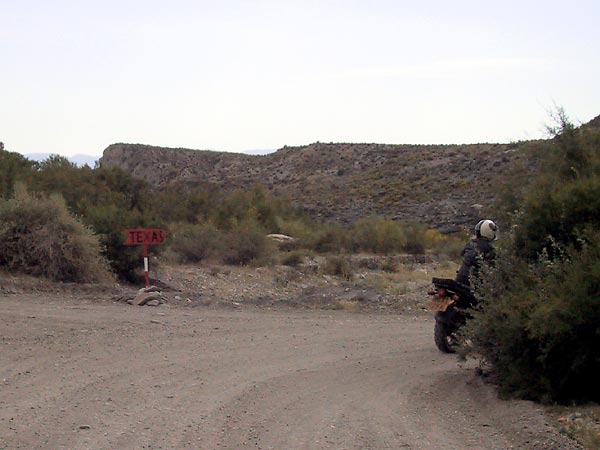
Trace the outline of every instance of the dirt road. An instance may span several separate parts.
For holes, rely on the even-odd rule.
[[[195,307],[150,308],[96,301],[73,296],[27,295],[0,295],[0,448],[105,449],[148,448],[247,449],[571,449],[579,447],[552,428],[540,408],[528,402],[498,400],[491,386],[483,384],[474,374],[473,366],[459,366],[455,357],[439,353],[432,344],[432,319],[426,315],[355,314],[341,311],[238,309]]]

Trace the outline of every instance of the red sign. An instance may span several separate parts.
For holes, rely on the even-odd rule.
[[[124,244],[127,245],[152,245],[161,244],[165,241],[166,237],[166,232],[160,229],[129,229],[125,230],[127,238]]]

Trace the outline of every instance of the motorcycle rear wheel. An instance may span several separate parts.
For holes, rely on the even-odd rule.
[[[444,353],[456,353],[457,342],[455,337],[450,331],[445,323],[436,320],[434,328],[434,340],[436,345],[438,349]]]

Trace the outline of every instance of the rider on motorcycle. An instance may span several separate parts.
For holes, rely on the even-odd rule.
[[[432,305],[435,312],[434,341],[439,350],[445,353],[454,353],[459,344],[457,338],[459,330],[471,315],[465,310],[478,304],[470,283],[470,279],[476,279],[483,262],[491,262],[495,256],[495,251],[492,242],[497,239],[497,226],[492,220],[482,220],[475,226],[475,235],[465,246],[462,252],[463,261],[455,279],[433,278],[432,282],[436,289],[430,293],[433,297],[434,302]]]
[[[492,220],[487,219],[479,221],[475,227],[475,236],[471,238],[460,254],[463,258],[462,264],[457,273],[456,281],[465,285],[470,285],[470,279],[477,277],[482,261],[489,262],[493,260],[495,256],[495,250],[492,242],[496,240],[498,229],[496,225]]]

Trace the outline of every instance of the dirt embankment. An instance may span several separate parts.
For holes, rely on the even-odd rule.
[[[472,364],[459,365],[455,357],[439,353],[432,343],[432,315],[417,308],[385,313],[370,311],[358,313],[341,310],[319,310],[279,305],[244,304],[243,300],[232,307],[180,296],[167,307],[137,307],[118,301],[115,292],[90,289],[0,294],[0,448],[96,448],[301,449],[573,449],[579,446],[558,432],[541,408],[527,401],[499,401],[492,386],[481,383]]]

